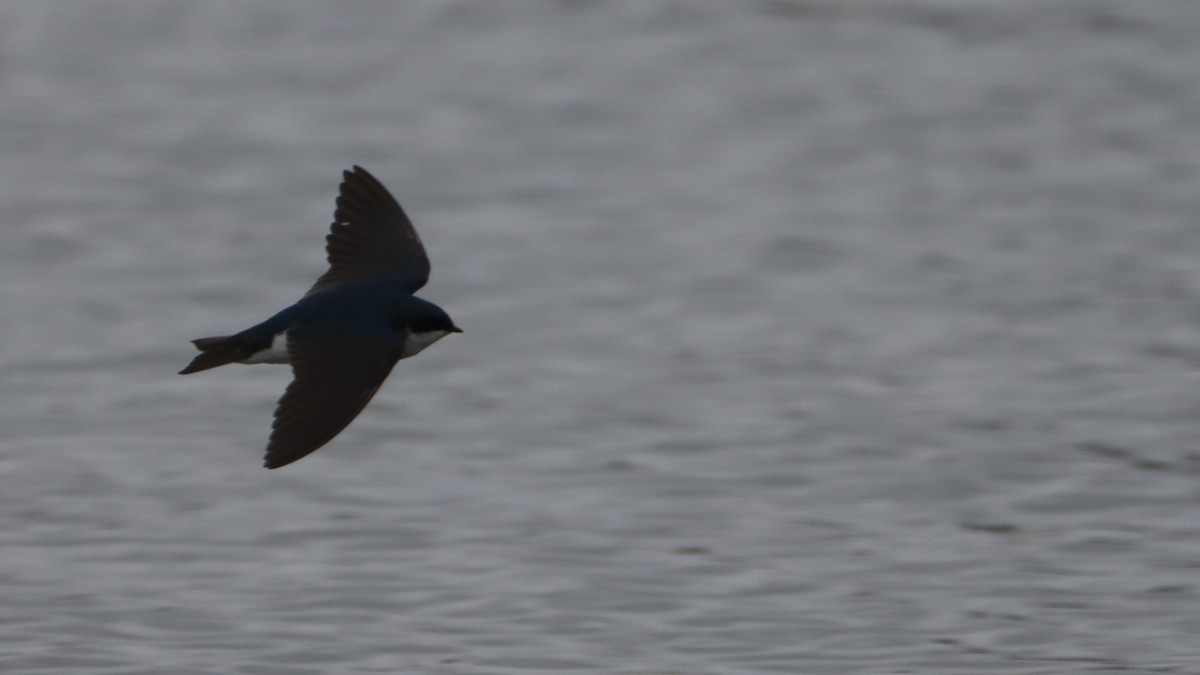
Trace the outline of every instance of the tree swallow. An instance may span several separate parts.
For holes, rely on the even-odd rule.
[[[370,401],[398,360],[413,356],[446,335],[462,332],[442,308],[412,295],[427,282],[431,266],[423,246],[410,220],[388,190],[362,167],[344,171],[330,234],[325,238],[329,267],[302,299],[263,322],[233,335],[192,340],[200,353],[180,374],[189,374],[232,363],[286,363],[292,366],[293,378],[277,405],[264,461],[266,469],[283,467],[317,450],[344,429]]]

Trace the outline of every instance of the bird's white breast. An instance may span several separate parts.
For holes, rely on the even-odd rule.
[[[259,351],[243,362],[247,364],[258,364],[262,363],[281,364],[291,363],[287,347],[286,331],[275,335],[270,347]],[[420,333],[414,333],[409,329],[400,358],[409,358],[450,333],[446,331],[435,331]]]

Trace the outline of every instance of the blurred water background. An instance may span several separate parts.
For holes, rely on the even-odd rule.
[[[0,12],[0,671],[10,674],[618,673],[1200,673],[1200,3],[1147,0],[878,0],[411,2],[215,2],[9,3]],[[195,337],[241,330],[294,301],[325,268],[322,246],[342,168],[358,162],[374,172],[402,201],[427,243],[434,271],[423,296],[444,306],[465,330],[401,365],[367,411],[330,446],[279,472],[259,468],[274,403],[290,377],[286,367],[236,367],[180,378]]]

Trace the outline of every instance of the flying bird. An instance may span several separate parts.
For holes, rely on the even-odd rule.
[[[363,410],[399,360],[413,356],[446,335],[462,332],[443,309],[414,295],[428,280],[431,265],[416,230],[396,200],[376,178],[356,165],[344,173],[326,246],[329,268],[299,301],[257,325],[232,335],[197,339],[192,342],[200,352],[179,374],[190,374],[232,363],[287,363],[292,367],[293,379],[278,402],[263,464],[269,470],[290,464],[328,443]]]

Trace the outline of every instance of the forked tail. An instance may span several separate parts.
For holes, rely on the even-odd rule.
[[[257,350],[254,337],[243,333],[231,336],[208,337],[192,340],[192,342],[202,353],[196,356],[187,367],[180,371],[180,374],[189,374],[245,360]]]

